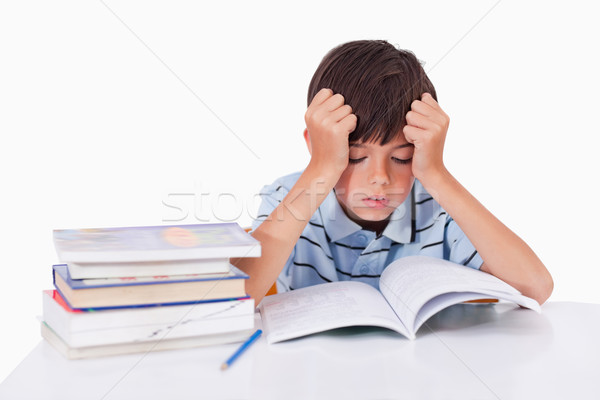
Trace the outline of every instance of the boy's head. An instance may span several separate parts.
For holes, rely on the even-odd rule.
[[[350,152],[348,165],[335,187],[336,198],[348,216],[364,228],[380,232],[385,228],[392,213],[407,197],[414,181],[411,163],[414,147],[405,140],[402,129],[406,124],[406,115],[413,101],[421,98],[423,93],[428,92],[437,100],[435,90],[415,55],[409,51],[398,49],[385,41],[360,40],[343,44],[331,50],[322,60],[311,80],[308,93],[308,106],[321,88],[328,88],[344,96],[345,103],[350,105],[357,118],[356,128],[349,136]]]
[[[413,101],[421,98],[422,93],[428,92],[437,100],[434,87],[428,78],[419,61],[412,52],[398,49],[386,41],[380,40],[360,40],[339,45],[327,53],[316,70],[309,85],[307,104],[309,106],[313,98],[322,88],[328,88],[344,96],[345,102],[352,107],[352,111],[357,117],[356,129],[349,135],[349,142],[372,142],[385,144],[403,132],[402,128],[406,123],[405,117]]]

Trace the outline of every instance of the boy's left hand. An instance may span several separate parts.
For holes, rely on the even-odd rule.
[[[411,109],[406,116],[407,125],[402,129],[407,141],[415,146],[412,164],[413,175],[425,185],[427,181],[432,179],[445,171],[445,167],[443,163],[443,151],[445,139],[449,124],[449,118],[429,93],[425,93],[421,96],[421,100],[416,100],[412,102]]]

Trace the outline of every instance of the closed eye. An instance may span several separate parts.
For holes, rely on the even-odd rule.
[[[402,164],[408,164],[412,161],[412,157],[408,159],[401,159],[394,157],[392,157],[392,159],[395,163]]]
[[[362,158],[354,159],[350,158],[349,161],[350,164],[356,164],[361,162],[367,158],[365,157],[360,157]]]

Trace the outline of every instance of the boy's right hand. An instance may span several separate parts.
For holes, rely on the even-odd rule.
[[[357,118],[352,112],[352,107],[344,103],[344,97],[340,94],[334,94],[331,89],[322,88],[314,97],[305,114],[305,120],[310,141],[311,160],[309,165],[317,169],[320,173],[334,177],[336,181],[348,165],[349,153],[348,136],[356,128]]]

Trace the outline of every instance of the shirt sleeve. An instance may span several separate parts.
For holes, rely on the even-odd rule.
[[[484,262],[475,248],[460,228],[452,218],[448,217],[445,230],[444,239],[445,251],[447,254],[447,259],[452,262],[470,267],[478,270]]]
[[[267,219],[275,208],[282,202],[284,197],[288,194],[288,190],[284,187],[283,183],[278,180],[271,184],[263,187],[259,193],[261,201],[256,217],[252,223],[252,231],[259,227],[263,221]]]

